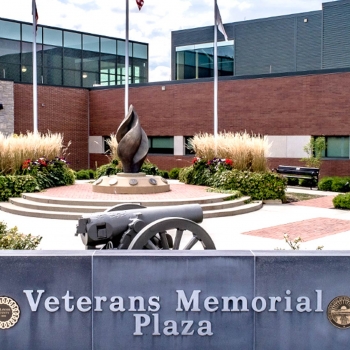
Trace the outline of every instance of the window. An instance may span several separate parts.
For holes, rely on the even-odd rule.
[[[350,156],[349,151],[349,146],[350,140],[349,136],[324,136],[325,138],[326,144],[326,148],[324,152],[323,150],[322,157],[325,158],[342,158],[349,159]],[[315,136],[315,140],[316,139],[321,136]]]
[[[184,136],[184,141],[185,155],[191,155],[195,154],[194,150],[191,148],[190,141],[193,137],[194,136]]]
[[[324,155],[327,158],[349,158],[349,136],[326,136],[326,149]]]
[[[177,47],[176,50],[176,80],[185,79],[193,79],[209,77],[214,77],[214,47],[213,43],[203,43],[205,44],[192,45]],[[223,76],[234,75],[234,41],[218,42],[218,75]]]
[[[174,152],[174,138],[172,137],[148,137],[149,147],[149,153],[169,154],[173,154]]]

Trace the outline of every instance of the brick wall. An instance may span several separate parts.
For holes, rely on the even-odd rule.
[[[38,132],[45,133],[49,131],[53,133],[62,133],[64,136],[64,144],[66,145],[71,141],[66,158],[74,169],[84,169],[88,168],[89,155],[88,154],[88,127],[89,123],[88,114],[88,104],[89,94],[88,90],[80,89],[45,86],[38,86]],[[15,133],[25,133],[33,130],[33,105],[32,101],[33,97],[33,93],[32,85],[20,84],[15,84],[14,92],[15,96]]]
[[[350,135],[348,123],[350,112],[350,73],[327,74],[220,81],[219,86],[219,131],[228,131],[232,132],[245,131],[256,134],[279,135]],[[97,160],[100,166],[109,160],[104,156],[97,154],[88,154],[88,144],[87,135],[94,136],[109,135],[117,130],[124,116],[124,89],[118,88],[91,90],[40,86],[38,90],[39,131],[63,132],[66,140],[72,140],[69,158],[74,169],[87,168],[89,158],[91,168]],[[213,82],[196,82],[181,84],[172,84],[162,83],[136,87],[131,85],[129,92],[129,102],[134,105],[139,116],[142,127],[149,136],[173,136],[180,135],[189,136],[202,132],[213,133]],[[25,132],[32,129],[32,85],[15,84],[15,132]],[[169,156],[149,156],[150,160],[158,165],[161,169],[168,170],[181,164],[189,164],[192,157]],[[321,174],[345,175],[350,173],[350,161],[327,160],[322,165]],[[270,159],[275,165],[299,161],[296,159]],[[90,114],[90,125],[88,118],[88,110]]]
[[[280,135],[350,135],[350,129],[348,125],[350,110],[350,73],[325,74],[256,79],[221,81],[219,85],[219,124],[219,131],[245,131],[257,134]],[[195,82],[188,84],[178,84],[166,85],[166,90],[162,92],[161,83],[155,86],[137,87],[130,88],[129,95],[130,104],[133,104],[140,117],[141,125],[149,136],[184,135],[190,136],[196,133],[205,132],[213,133],[213,82]],[[116,130],[124,116],[124,89],[111,89],[109,90],[96,90],[90,92],[90,102],[91,124],[90,135],[107,135]]]

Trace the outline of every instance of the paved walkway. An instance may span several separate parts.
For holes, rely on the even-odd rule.
[[[205,219],[201,225],[212,237],[218,250],[248,250],[253,249],[258,250],[289,249],[283,238],[284,234],[288,233],[291,238],[299,236],[305,241],[301,245],[301,249],[315,250],[317,246],[323,245],[325,250],[350,250],[350,212],[332,208],[332,198],[337,194],[326,192],[294,188],[289,188],[288,192],[297,192],[310,193],[325,196],[320,198],[288,204],[275,204],[264,205],[261,210],[251,213],[230,217]],[[44,236],[40,248],[47,250],[80,250],[85,248],[78,237],[74,237],[76,222],[67,220],[41,219],[18,216],[0,211],[0,221],[5,221],[9,227],[17,226],[20,232]],[[87,184],[79,184],[74,186],[55,188],[42,193],[41,195],[60,196],[76,198],[79,193],[87,199],[96,200],[95,196],[106,196],[106,194],[94,194]],[[159,194],[155,196],[166,195],[173,197],[179,195],[198,198],[213,195],[205,191],[205,187],[192,186],[171,182],[172,191],[165,194]]]

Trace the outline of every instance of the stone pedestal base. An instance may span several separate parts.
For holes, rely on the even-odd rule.
[[[116,175],[107,176],[103,176],[96,180],[93,184],[93,192],[107,193],[124,194],[142,194],[157,193],[166,192],[170,191],[170,186],[167,181],[160,176],[147,175],[144,173],[120,173]]]

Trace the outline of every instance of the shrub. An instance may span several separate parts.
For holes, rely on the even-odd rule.
[[[86,180],[90,179],[90,174],[88,170],[80,170],[75,172],[75,176],[77,180]]]
[[[0,250],[10,249],[13,250],[31,250],[37,248],[43,238],[39,236],[33,236],[30,234],[26,235],[18,232],[18,228],[16,226],[10,229],[9,230],[4,222],[0,222]]]
[[[223,190],[235,190],[239,191],[244,195],[250,196],[253,199],[284,199],[287,180],[278,174],[270,172],[266,172],[262,173],[246,171],[240,171],[235,169],[231,170],[223,170],[212,172],[210,170],[203,162],[196,162],[193,166],[181,169],[179,175],[180,181],[185,183],[199,185],[203,185],[216,188]]]
[[[14,175],[8,175],[6,176],[0,176],[0,201],[6,201],[12,197],[18,197],[24,192],[31,193],[29,192],[41,191],[37,181],[33,176],[29,175],[16,176]]]
[[[322,162],[321,160],[323,152],[326,148],[326,144],[325,137],[321,136],[322,137],[311,137],[309,143],[303,147],[304,151],[307,155],[307,156],[301,159],[302,163],[303,161],[307,167],[314,167],[319,168]]]
[[[331,177],[324,177],[319,181],[318,185],[318,189],[324,191],[331,191],[332,189],[333,178]]]
[[[286,179],[277,174],[271,172],[261,173],[245,171],[234,170],[230,171],[217,172],[213,177],[213,186],[223,189],[232,190],[232,189],[240,191],[244,195],[250,196],[253,200],[274,199],[284,199],[285,197]]]
[[[347,194],[340,194],[333,198],[333,204],[335,208],[342,209],[350,209],[350,193],[345,193]]]
[[[334,192],[349,192],[349,183],[350,179],[345,177],[334,177],[332,183],[331,190]]]
[[[96,179],[102,176],[105,176],[114,175],[122,171],[122,169],[116,166],[112,163],[108,163],[97,168],[95,172],[95,177]]]
[[[169,178],[172,179],[178,179],[179,177],[180,168],[174,168],[170,170],[169,173]]]

